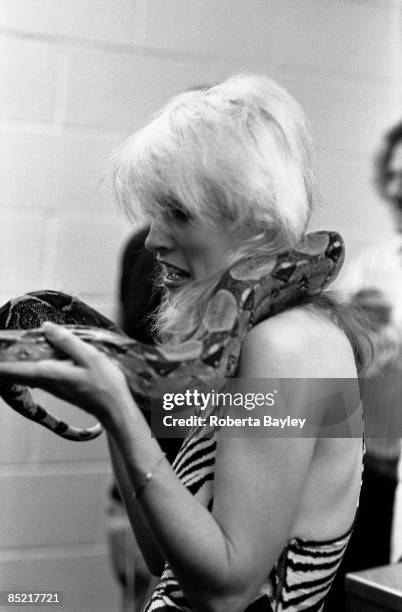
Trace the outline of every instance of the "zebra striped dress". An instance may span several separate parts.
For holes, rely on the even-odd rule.
[[[311,541],[293,537],[286,545],[273,569],[262,586],[254,601],[247,608],[245,612],[293,612],[300,611],[319,612],[332,583],[353,530],[353,525],[345,534],[335,539],[324,541]],[[209,438],[199,432],[193,432],[185,440],[172,466],[181,481],[202,504],[211,510],[213,499],[213,486],[216,445],[216,431]],[[168,563],[166,563],[161,579],[143,612],[151,612],[192,611]]]

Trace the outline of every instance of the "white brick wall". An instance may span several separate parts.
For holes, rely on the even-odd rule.
[[[87,126],[107,128],[113,130],[135,130],[171,96],[194,84],[213,81],[226,75],[228,69],[220,69],[219,64],[206,67],[188,59],[179,59],[148,55],[142,52],[132,53],[125,52],[112,54],[105,51],[72,49],[70,56],[70,66],[67,89],[66,112],[66,124],[76,126]]]
[[[344,76],[364,76],[370,79],[393,76],[394,67],[391,61],[394,41],[390,35],[394,18],[392,10],[392,2],[356,2],[348,0],[335,1],[331,0],[310,0],[306,1],[294,0],[284,0],[278,15],[275,32],[277,33],[275,49],[276,62],[281,65],[291,65],[311,71],[319,71],[326,76],[335,73]],[[286,31],[286,36],[281,35]]]
[[[55,589],[63,591],[63,605],[60,609],[70,612],[105,611],[110,612],[119,611],[118,594],[111,580],[106,557],[106,548],[100,545],[90,546],[86,545],[47,549],[45,555],[42,548],[32,548],[22,556],[7,551],[0,560],[0,589],[20,591],[28,589],[41,592],[50,592]],[[50,606],[35,606],[36,612],[48,612]],[[18,612],[24,612],[27,607],[17,606],[12,609]]]
[[[56,90],[57,60],[60,52],[47,43],[38,43],[1,35],[0,42],[0,48],[2,87],[2,92],[0,104],[0,117],[37,121],[51,121],[55,104]]]
[[[227,0],[174,0],[173,2],[162,0],[139,1],[138,6],[143,17],[141,29],[138,25],[134,39],[135,44],[159,50],[164,50],[197,57],[232,58],[254,61],[265,61],[272,56],[275,25],[276,7],[279,3],[272,0],[250,0],[246,2]]]
[[[117,214],[107,186],[95,189],[104,165],[113,147],[146,120],[169,96],[189,86],[213,82],[241,69],[261,71],[279,79],[306,108],[315,133],[322,200],[313,225],[340,229],[347,240],[350,255],[369,242],[382,240],[391,232],[391,224],[371,185],[372,159],[383,131],[399,117],[402,94],[400,62],[399,1],[391,0],[171,0],[0,0],[0,298],[4,301],[27,290],[48,287],[75,293],[109,315],[113,315],[119,251],[130,228]],[[0,403],[0,485],[3,500],[0,509],[0,588],[44,588],[65,590],[65,612],[117,611],[118,595],[108,564],[104,534],[104,497],[110,473],[104,439],[81,445],[65,442],[25,420]],[[72,407],[47,397],[44,402],[65,419],[86,426],[88,418]]]
[[[19,125],[13,124],[0,130],[0,157],[2,161],[0,169],[0,180],[2,187],[0,196],[2,207],[36,209],[56,209],[63,213],[81,212],[94,213],[101,204],[103,214],[114,214],[114,205],[110,197],[105,201],[100,201],[97,185],[106,159],[121,139],[115,136],[96,134],[76,133],[72,130],[65,132],[56,132],[52,127]]]
[[[0,0],[0,26],[14,32],[22,32],[35,34],[41,37],[54,37],[61,38],[65,37],[101,43],[131,44],[134,10],[134,4],[132,0],[56,0]]]

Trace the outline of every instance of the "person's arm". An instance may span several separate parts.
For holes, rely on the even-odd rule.
[[[179,481],[166,461],[160,464],[160,451],[146,440],[147,431],[136,415],[126,416],[114,435],[121,451],[134,490],[141,486],[145,474],[159,464],[152,478],[141,492],[137,501],[146,517],[159,544],[193,609],[205,612],[219,610],[242,610],[253,597],[277,559],[288,537],[314,448],[314,440],[280,440],[244,438],[219,440],[216,465],[213,514],[203,507]],[[136,510],[128,505],[127,510],[130,516]]]
[[[182,486],[166,463],[159,466],[153,477],[141,493],[138,501],[159,543],[190,603],[195,610],[241,610],[250,602],[275,563],[288,538],[296,515],[301,494],[315,449],[315,439],[231,438],[219,438],[214,485],[214,502],[212,515]],[[305,358],[305,338],[299,340],[293,334],[286,347],[283,341],[283,329],[274,335],[272,326],[258,327],[249,336],[243,348],[241,375],[247,377],[264,378],[299,377],[314,377],[319,366],[321,376],[330,376],[334,354],[326,363],[322,356],[321,335],[318,344],[309,343],[311,364]],[[137,420],[130,418],[119,426],[116,438],[125,460],[129,477],[135,488],[137,468],[151,449],[144,443],[144,431]],[[304,405],[294,405],[295,416],[302,417]],[[155,454],[148,462],[149,467],[159,462]]]
[[[133,503],[133,489],[121,454],[115,442],[110,434],[107,434],[108,442],[112,465],[120,494],[124,502],[126,509],[134,507],[132,511],[128,513],[130,523],[149,570],[154,576],[160,576],[162,572],[165,560],[144,516],[139,505]]]
[[[309,471],[315,447],[315,439],[219,438],[214,483],[214,502],[212,514],[184,487],[162,455],[158,443],[151,436],[145,420],[132,398],[120,370],[94,348],[86,345],[67,330],[54,326],[45,328],[50,342],[72,357],[75,362],[52,362],[0,364],[0,379],[4,382],[29,382],[75,403],[96,416],[112,434],[123,458],[133,493],[140,491],[135,503],[127,508],[130,515],[139,504],[164,556],[169,562],[192,608],[203,612],[242,611],[257,593],[260,586],[273,567],[288,539],[297,512],[304,483]],[[291,326],[288,319],[278,335],[273,318],[254,328],[244,343],[240,372],[242,376],[262,378],[299,377],[315,377],[320,364],[320,376],[329,377],[333,375],[334,361],[342,360],[335,351],[323,360],[322,336],[310,335],[308,326],[313,327],[311,318]],[[295,403],[293,408],[295,417],[302,417],[306,407]],[[143,486],[147,473],[153,473],[152,478]],[[309,359],[305,356],[306,344],[309,348]]]

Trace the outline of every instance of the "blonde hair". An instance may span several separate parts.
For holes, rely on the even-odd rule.
[[[247,223],[253,238],[229,258],[230,263],[245,257],[260,259],[261,252],[273,254],[296,245],[305,232],[312,210],[315,188],[310,134],[303,111],[291,96],[275,82],[262,75],[239,74],[211,87],[188,91],[173,98],[151,122],[128,139],[116,153],[112,160],[115,187],[118,198],[131,218],[141,222],[149,215],[164,213],[173,204],[191,217],[212,224],[222,220],[234,229]],[[216,283],[215,277],[180,291],[180,298],[165,303],[160,312],[159,323],[163,330],[177,333],[183,330],[183,312],[189,313],[187,334],[197,322],[197,318]]]

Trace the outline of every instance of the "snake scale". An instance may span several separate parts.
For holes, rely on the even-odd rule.
[[[318,294],[332,282],[341,268],[344,257],[344,245],[339,233],[319,231],[307,234],[297,248],[266,259],[266,265],[257,267],[245,261],[235,264],[222,276],[213,293],[198,327],[189,339],[178,345],[170,346],[142,344],[127,337],[109,320],[75,297],[55,291],[42,291],[32,292],[7,302],[0,311],[0,361],[38,360],[64,358],[46,340],[39,327],[47,320],[70,327],[77,336],[107,354],[124,372],[133,396],[141,405],[160,395],[162,386],[179,380],[181,389],[197,386],[207,379],[224,379],[236,373],[242,342],[248,330],[260,321],[282,311],[303,297]],[[75,428],[57,419],[34,401],[28,389],[22,385],[0,385],[0,395],[14,410],[69,440],[84,441],[97,437],[103,431],[100,423],[88,429]]]

